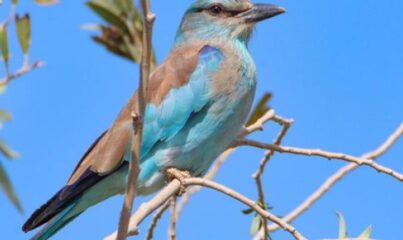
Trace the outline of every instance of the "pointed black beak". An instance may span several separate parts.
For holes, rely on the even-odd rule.
[[[239,17],[245,21],[245,23],[255,23],[275,16],[283,13],[286,12],[286,9],[270,4],[254,4],[251,8],[237,15]]]

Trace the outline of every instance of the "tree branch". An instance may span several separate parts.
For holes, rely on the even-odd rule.
[[[355,163],[351,163],[341,168],[334,174],[330,177],[314,192],[304,201],[297,207],[284,217],[281,219],[286,222],[291,222],[311,207],[315,203],[332,187],[346,175],[350,172],[354,170],[360,166]],[[363,159],[375,160],[382,155],[393,146],[394,142],[395,144],[403,134],[403,124],[401,124],[388,138],[382,145],[375,150],[371,152],[365,154],[360,157]],[[268,226],[270,232],[274,231],[279,229],[279,226],[274,223]],[[260,231],[255,237],[255,239],[260,239],[263,233],[264,232]]]
[[[342,153],[329,152],[318,149],[308,149],[292,147],[282,146],[278,146],[271,144],[264,143],[252,140],[240,139],[238,141],[238,145],[244,145],[251,146],[263,149],[273,150],[282,153],[289,153],[298,155],[313,156],[324,157],[322,158],[343,160],[349,162],[359,165],[365,165],[370,167],[376,170],[376,171],[384,173],[393,177],[400,181],[403,181],[403,175],[397,172],[390,168],[380,165],[369,159],[365,159],[349,155]]]
[[[139,168],[139,161],[141,154],[142,131],[143,129],[143,119],[145,108],[145,102],[147,91],[147,85],[150,73],[152,36],[152,29],[155,18],[154,14],[151,12],[149,0],[141,0],[141,4],[143,16],[143,28],[142,55],[140,71],[140,81],[139,85],[137,106],[138,112],[132,112],[134,133],[131,152],[132,152],[132,157],[130,162],[125,197],[120,217],[117,239],[122,240],[126,239],[130,216],[132,209],[136,193],[137,180],[140,169]]]
[[[169,240],[175,240],[176,238],[176,220],[177,222],[176,213],[176,209],[177,199],[176,195],[174,195],[171,197],[170,204],[170,208],[171,214],[170,225],[168,234],[169,238]]]
[[[148,240],[152,240],[153,236],[154,229],[155,229],[159,220],[162,216],[165,211],[170,207],[170,201],[168,201],[164,203],[164,205],[159,208],[157,212],[154,216],[148,229],[147,234],[145,239]]]
[[[27,73],[28,73],[37,68],[45,66],[43,61],[35,61],[32,65],[24,66],[19,70],[16,72],[12,74],[7,75],[7,76],[0,80],[0,86],[9,84],[11,81]]]
[[[253,177],[255,180],[257,188],[258,194],[258,201],[265,210],[266,208],[266,203],[265,196],[263,188],[262,180],[261,178],[265,169],[267,163],[271,158],[274,155],[275,151],[273,150],[268,150],[261,161],[259,166],[257,170],[253,175]],[[275,115],[274,115],[272,119],[272,120],[281,125],[282,125],[282,129],[277,137],[274,141],[274,145],[280,145],[283,139],[287,133],[293,121],[292,119],[287,120],[279,116]],[[265,239],[269,236],[269,232],[267,226],[267,218],[266,220],[264,217],[262,226],[263,230],[263,233],[262,238]]]
[[[305,239],[294,227],[278,218],[278,217],[263,209],[257,204],[243,195],[223,185],[216,183],[212,181],[200,178],[186,178],[179,181],[177,178],[172,181],[162,190],[154,197],[149,201],[141,205],[137,212],[132,216],[130,220],[129,231],[129,235],[136,234],[138,231],[138,225],[150,214],[157,208],[180,190],[181,183],[185,186],[189,186],[196,185],[207,187],[215,190],[243,203],[251,208],[263,217],[277,224],[286,231],[290,233],[296,239],[300,240]],[[114,233],[104,239],[108,240],[114,240],[116,237],[116,233]]]

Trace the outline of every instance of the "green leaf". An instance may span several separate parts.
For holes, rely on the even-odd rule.
[[[35,0],[35,2],[39,5],[48,6],[46,5],[51,5],[55,4],[59,2],[58,0]]]
[[[12,118],[11,114],[4,110],[0,109],[0,122],[3,122],[12,120]]]
[[[29,14],[26,14],[20,18],[17,14],[15,18],[17,34],[19,43],[22,50],[24,54],[28,54],[31,41],[31,27],[30,18]]]
[[[0,162],[0,189],[5,192],[5,193],[10,200],[18,210],[22,213],[23,211],[22,206],[16,194],[8,177],[3,167]]]
[[[250,230],[250,234],[253,236],[256,235],[256,234],[260,229],[262,227],[263,221],[260,215],[256,215],[253,220],[251,226]]]
[[[119,10],[107,1],[103,0],[93,0],[86,3],[86,5],[92,9],[97,15],[110,24],[114,25],[115,26],[121,30],[129,36],[131,35],[131,33],[130,29],[127,24],[126,20],[120,16]]]
[[[253,213],[255,211],[251,208],[246,209],[242,210],[242,213],[246,215]]]
[[[0,139],[0,152],[6,157],[11,160],[17,159],[19,157],[18,153],[17,153],[7,146],[5,142],[4,141]]]
[[[270,107],[267,105],[273,94],[266,92],[263,96],[258,102],[255,108],[253,109],[251,114],[247,122],[246,126],[252,125],[253,124],[268,111],[270,110]]]
[[[336,214],[339,220],[339,234],[338,238],[343,239],[348,237],[347,235],[346,224],[345,220],[343,216],[340,212],[337,211]]]
[[[120,14],[125,15],[123,16],[129,17],[134,7],[133,1],[131,0],[112,0],[111,2],[114,6],[115,8],[119,10]]]
[[[19,4],[18,3],[18,0],[12,0],[12,4],[15,5]]]
[[[6,83],[0,83],[0,95],[4,93],[6,89],[7,85]]]
[[[372,226],[370,225],[358,236],[357,240],[369,240],[370,238],[370,237],[372,230]]]
[[[3,61],[5,62],[6,66],[8,66],[9,55],[8,42],[7,26],[6,24],[2,24],[1,26],[0,24],[0,48],[2,56]]]

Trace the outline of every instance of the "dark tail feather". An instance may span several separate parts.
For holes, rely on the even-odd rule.
[[[45,223],[61,212],[67,207],[76,201],[82,194],[86,190],[104,178],[104,176],[100,176],[88,169],[75,183],[71,185],[67,185],[63,188],[57,193],[47,202],[33,213],[32,215],[22,227],[23,231],[26,232],[31,230]]]
[[[57,193],[50,199],[32,214],[28,220],[25,223],[22,228],[23,232],[27,232],[47,222],[48,221],[58,213],[62,210],[57,211],[57,209],[53,207],[52,206],[59,200],[57,200],[59,196],[61,191]]]
[[[61,212],[50,220],[48,224],[47,224],[37,233],[29,240],[46,240],[48,239],[56,233],[67,224],[80,215],[80,213],[73,215],[70,214],[70,211],[75,207],[76,203],[72,204],[66,208]]]

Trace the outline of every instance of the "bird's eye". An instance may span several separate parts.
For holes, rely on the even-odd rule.
[[[214,5],[212,6],[207,9],[210,14],[213,15],[218,15],[223,12],[223,8],[219,5]]]

